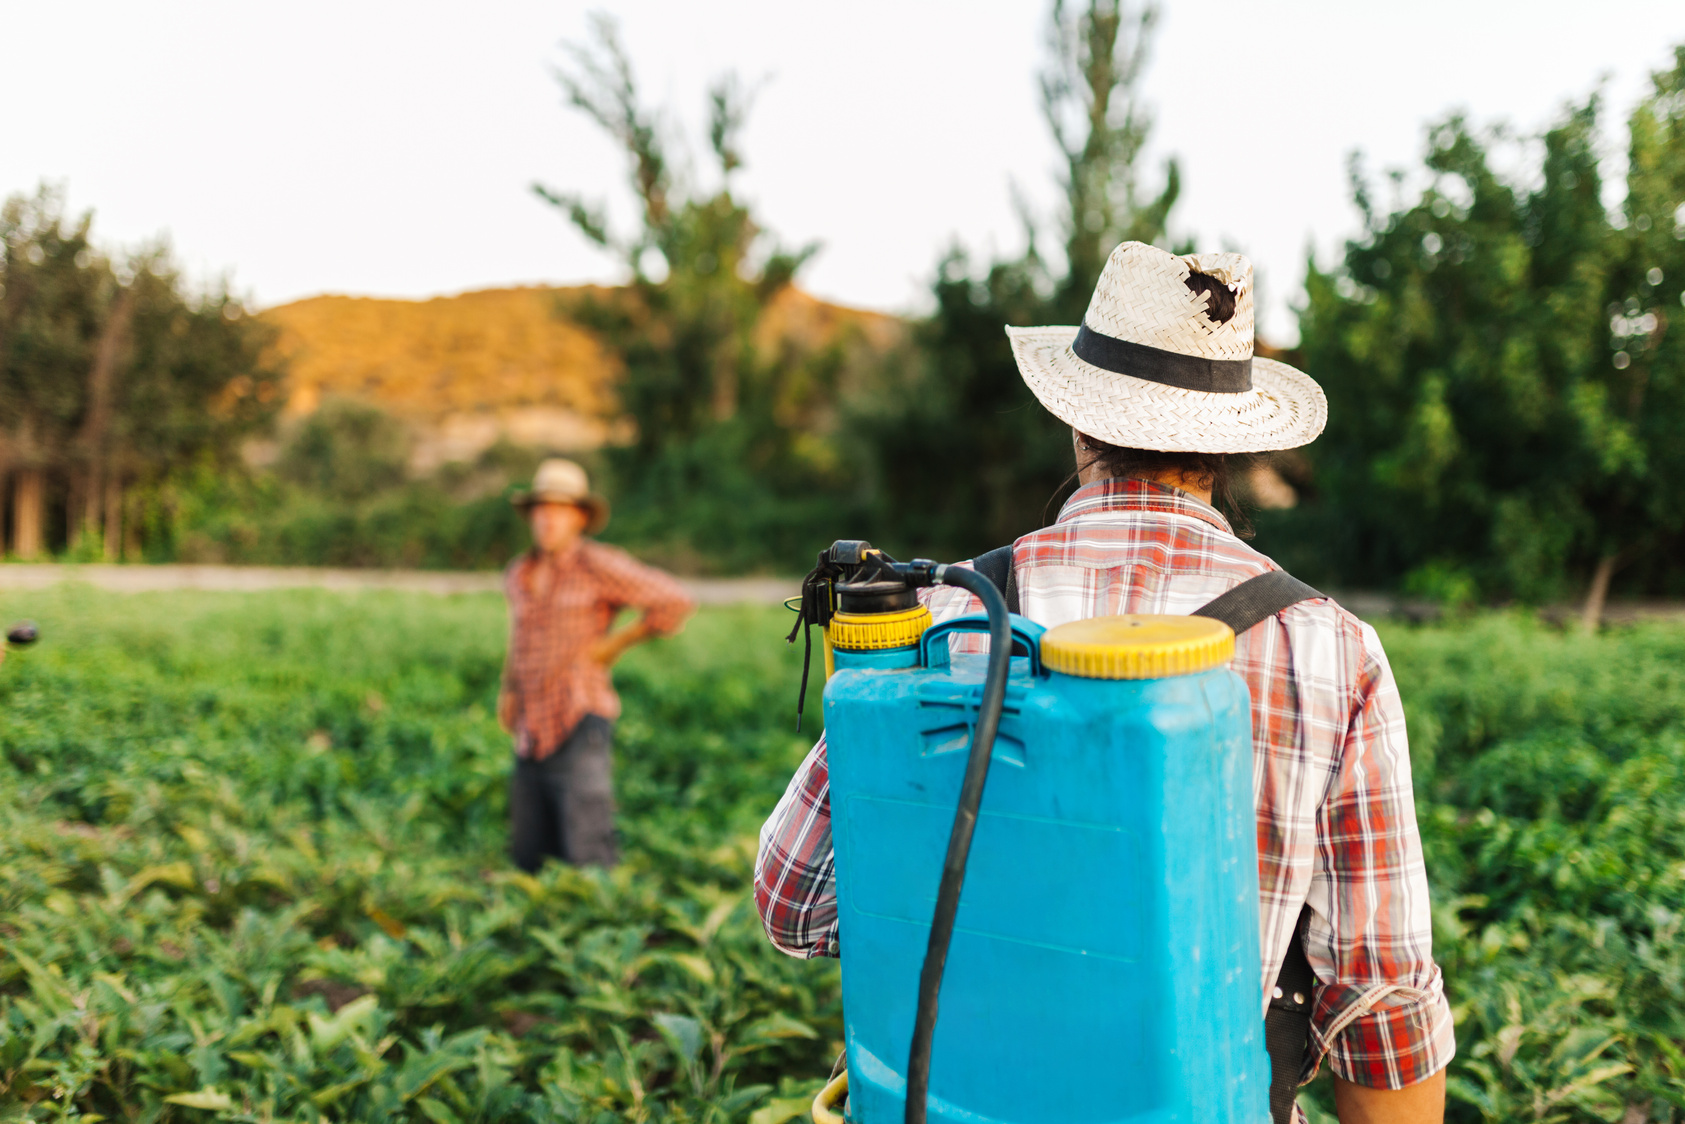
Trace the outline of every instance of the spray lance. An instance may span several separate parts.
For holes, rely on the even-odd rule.
[[[804,579],[796,623],[786,641],[793,644],[798,630],[805,633],[804,664],[797,710],[799,732],[812,654],[811,626],[827,627],[839,611],[880,612],[910,608],[917,603],[915,589],[946,584],[966,590],[982,601],[988,620],[990,651],[981,700],[945,856],[927,946],[919,979],[917,1004],[907,1068],[906,1124],[925,1123],[932,1046],[938,1013],[938,1001],[989,765],[1002,713],[1014,644],[1006,602],[994,584],[976,571],[919,558],[902,564],[863,540],[839,540],[820,553],[815,567]]]

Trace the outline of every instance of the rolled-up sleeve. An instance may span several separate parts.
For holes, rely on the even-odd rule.
[[[1318,824],[1318,856],[1308,899],[1312,911],[1304,946],[1320,981],[1312,1021],[1313,1047],[1303,1075],[1307,1081],[1325,1056],[1338,1077],[1370,1088],[1397,1089],[1420,1082],[1448,1065],[1455,1051],[1452,1017],[1439,967],[1433,962],[1428,883],[1414,808],[1408,745],[1401,701],[1377,636],[1365,625],[1365,663],[1355,683],[1347,732]]]
[[[761,829],[754,876],[756,902],[765,930],[773,945],[787,954],[803,958],[838,956],[838,917],[826,746],[822,736],[795,774],[780,801]]]
[[[630,607],[642,610],[647,628],[659,635],[670,635],[679,631],[697,606],[676,579],[663,571],[640,562],[621,550],[594,543],[595,549],[590,562],[602,596],[614,609]]]

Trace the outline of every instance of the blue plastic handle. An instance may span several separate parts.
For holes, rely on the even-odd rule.
[[[920,640],[920,664],[927,669],[950,667],[950,654],[946,640],[950,634],[962,632],[989,632],[988,615],[979,613],[960,617],[934,625],[923,633]],[[1020,643],[1028,653],[1032,675],[1043,675],[1040,651],[1040,640],[1047,628],[1020,615],[1011,614],[1009,618],[1015,650]]]

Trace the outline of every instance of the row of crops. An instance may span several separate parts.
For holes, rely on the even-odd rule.
[[[492,717],[504,626],[497,598],[321,593],[112,595],[68,588],[0,597],[0,617],[35,616],[47,639],[0,670],[0,1117],[37,1120],[784,1121],[800,1118],[841,1044],[837,966],[780,957],[761,938],[748,890],[755,830],[807,746],[789,723],[799,667],[776,608],[707,609],[680,638],[634,652],[617,675],[628,707],[616,741],[626,862],[611,874],[548,867],[537,878],[515,873],[503,854],[507,745]],[[1383,630],[1409,709],[1422,824],[1436,897],[1437,946],[1459,1022],[1450,1117],[1460,1120],[1685,1121],[1685,630],[1661,624],[1585,639],[1512,617]]]

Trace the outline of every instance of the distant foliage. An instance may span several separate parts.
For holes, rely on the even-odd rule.
[[[360,406],[335,403],[297,428],[283,444],[278,472],[223,472],[206,463],[176,473],[157,489],[156,506],[166,514],[150,532],[151,560],[212,563],[475,570],[497,569],[530,543],[525,523],[507,498],[513,482],[530,480],[538,458],[534,451],[503,444],[494,445],[472,462],[449,463],[429,473],[411,476],[397,457],[407,439],[398,421]]]
[[[936,312],[918,327],[918,353],[903,368],[891,368],[875,395],[852,404],[857,446],[863,450],[874,504],[870,523],[883,546],[900,552],[962,558],[1011,541],[1050,522],[1074,478],[1070,429],[1040,406],[1020,378],[1004,330],[1005,325],[1079,324],[1105,259],[1125,239],[1162,242],[1180,188],[1177,166],[1170,162],[1162,189],[1145,193],[1137,163],[1151,125],[1139,89],[1157,16],[1156,5],[1094,0],[1074,10],[1061,1],[1053,6],[1048,27],[1048,67],[1041,81],[1043,111],[1066,166],[1061,177],[1063,204],[1055,223],[1064,261],[1050,264],[1038,250],[1038,222],[1023,214],[1029,245],[1022,257],[979,264],[957,246],[941,261],[932,287]]]
[[[1542,138],[1542,161],[1509,180],[1492,168],[1502,137],[1480,134],[1456,116],[1433,129],[1427,163],[1432,182],[1411,205],[1382,213],[1357,175],[1353,187],[1367,227],[1335,271],[1310,269],[1302,325],[1304,366],[1329,393],[1328,432],[1305,452],[1314,479],[1314,501],[1298,511],[1265,520],[1266,541],[1280,546],[1306,576],[1362,588],[1395,584],[1437,597],[1548,600],[1588,587],[1597,603],[1617,572],[1632,592],[1679,594],[1685,587],[1678,551],[1685,539],[1685,307],[1685,56],[1684,47],[1631,118],[1627,199],[1613,215],[1601,204],[1598,98],[1574,108]]]
[[[168,515],[151,501],[171,474],[203,460],[227,468],[241,439],[265,426],[279,407],[280,371],[263,356],[271,333],[221,286],[195,290],[182,279],[164,247],[155,245],[115,259],[91,242],[91,214],[72,219],[65,214],[61,192],[44,187],[33,197],[13,196],[0,209],[0,477],[8,478],[12,553],[32,554],[78,547],[90,557],[141,556],[149,527]]]
[[[941,263],[933,288],[937,311],[915,329],[919,352],[906,366],[888,371],[881,393],[850,405],[875,506],[870,517],[873,541],[901,557],[965,558],[1010,541],[1045,524],[1057,510],[1058,495],[1074,464],[1070,430],[1037,403],[1018,373],[1002,326],[1046,323],[1050,305],[1034,273],[1022,262],[996,262],[979,278],[971,259],[957,250]]]
[[[1122,241],[1156,242],[1165,237],[1169,215],[1180,194],[1179,166],[1173,157],[1166,165],[1164,185],[1154,194],[1144,194],[1138,160],[1151,132],[1151,112],[1138,94],[1160,9],[1153,3],[1132,4],[1125,0],[1091,0],[1075,11],[1065,0],[1054,0],[1047,30],[1048,64],[1041,78],[1041,108],[1066,167],[1061,178],[1065,206],[1059,218],[1065,259],[1063,276],[1055,280],[1053,307],[1058,323],[1080,323],[1098,277],[1113,248]]]
[[[398,485],[405,479],[411,441],[407,429],[395,418],[371,406],[352,401],[336,400],[325,403],[302,423],[287,445],[278,466],[283,476],[324,496],[343,501],[361,501]]]
[[[586,237],[615,253],[629,273],[628,288],[601,297],[585,296],[562,310],[574,321],[595,329],[622,367],[619,398],[636,431],[631,445],[606,451],[618,506],[616,531],[668,560],[693,566],[763,565],[771,559],[791,570],[842,529],[837,506],[848,495],[831,434],[841,384],[854,357],[847,337],[815,352],[793,337],[768,338],[766,313],[817,247],[786,248],[733,192],[733,176],[743,165],[740,136],[751,98],[732,77],[721,79],[709,91],[709,145],[718,179],[707,187],[680,173],[667,118],[644,105],[612,20],[598,16],[590,45],[571,45],[569,65],[557,73],[569,103],[601,127],[624,151],[639,219],[629,234],[614,232],[603,207],[565,191],[537,187]]]

